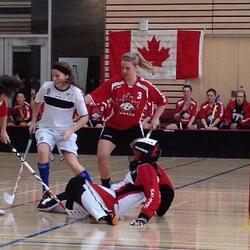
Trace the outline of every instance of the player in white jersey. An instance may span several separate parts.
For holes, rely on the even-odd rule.
[[[88,179],[88,173],[79,162],[77,158],[77,147],[76,142],[77,136],[75,132],[88,122],[88,112],[86,108],[82,91],[75,85],[72,71],[69,65],[63,62],[57,62],[52,67],[52,81],[43,83],[36,95],[33,107],[32,121],[30,127],[30,133],[35,133],[37,142],[37,149],[38,155],[37,159],[39,172],[41,177],[45,184],[49,185],[49,153],[53,150],[55,146],[62,152],[65,160],[76,176],[82,176]],[[44,103],[43,112],[40,120],[37,123],[37,117],[42,103]],[[80,117],[74,124],[72,119],[75,109]]]

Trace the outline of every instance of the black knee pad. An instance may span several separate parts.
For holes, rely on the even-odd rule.
[[[163,216],[168,210],[174,198],[174,190],[166,185],[162,185],[160,186],[161,198],[161,202],[159,207],[156,212],[158,216]]]

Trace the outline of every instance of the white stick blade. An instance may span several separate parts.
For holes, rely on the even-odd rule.
[[[1,208],[0,211],[0,215],[4,215],[5,213]]]
[[[15,197],[14,195],[10,195],[6,192],[5,191],[3,198],[6,203],[10,205],[14,203],[13,202]]]

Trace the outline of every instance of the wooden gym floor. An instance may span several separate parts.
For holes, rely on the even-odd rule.
[[[136,228],[129,225],[129,221],[137,215],[138,211],[122,219],[117,227],[104,224],[97,224],[92,219],[78,220],[67,219],[66,215],[40,212],[36,211],[36,204],[41,195],[41,187],[35,178],[25,169],[21,179],[14,203],[11,207],[5,204],[2,198],[4,192],[11,194],[15,183],[20,164],[19,160],[13,153],[0,153],[0,167],[1,171],[0,180],[0,188],[1,200],[0,207],[5,209],[6,214],[0,217],[0,249],[24,250],[29,249],[35,250],[40,249],[52,250],[75,249],[116,249],[120,250],[131,249],[145,249],[156,250],[160,249],[189,250],[210,250],[215,249],[232,250],[245,250],[250,249],[250,226],[248,226],[248,200],[249,190],[248,186],[250,159],[244,159],[181,158],[162,157],[160,161],[166,168],[175,186],[176,194],[175,199],[169,212],[162,218],[155,217],[143,228]],[[71,176],[70,169],[57,157],[56,161],[51,162],[51,189],[56,193],[61,192]],[[124,156],[112,156],[113,181],[121,180],[127,172],[128,164],[128,158]],[[89,170],[95,180],[99,181],[96,163],[96,156],[79,155],[79,159]],[[27,160],[36,172],[35,154],[29,154]]]

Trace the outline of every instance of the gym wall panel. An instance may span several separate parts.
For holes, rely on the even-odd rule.
[[[215,37],[213,38],[207,38],[205,42],[204,53],[204,58],[205,58],[203,67],[204,69],[204,78],[201,84],[202,97],[197,101],[201,101],[205,99],[205,93],[207,89],[211,87],[216,89],[222,100],[226,104],[231,96],[231,90],[237,89],[238,61],[238,46],[239,38],[232,38],[228,39]]]
[[[215,88],[221,96],[222,101],[226,104],[231,96],[231,91],[238,89],[243,82],[245,90],[249,92],[249,71],[246,66],[249,65],[250,57],[249,53],[244,53],[244,49],[250,51],[250,25],[250,0],[175,0],[175,1],[169,0],[106,0],[106,24],[105,63],[105,77],[109,78],[109,54],[108,35],[109,31],[128,30],[139,30],[139,20],[148,18],[150,30],[173,29],[205,29],[203,65],[203,78],[199,79],[191,80],[193,88],[193,93],[199,104],[204,101],[206,90],[211,87]],[[168,108],[172,108],[178,97],[184,81],[166,80],[155,80],[154,83],[168,96],[170,104]]]
[[[0,33],[9,34],[27,34],[31,33],[31,0],[27,1],[10,0],[8,1],[0,1]]]
[[[239,61],[238,70],[239,68],[238,77],[238,86],[236,87],[240,88],[243,87],[243,88],[246,92],[248,100],[250,101],[250,68],[249,70],[250,62],[250,39],[248,38],[240,38],[239,41]]]

